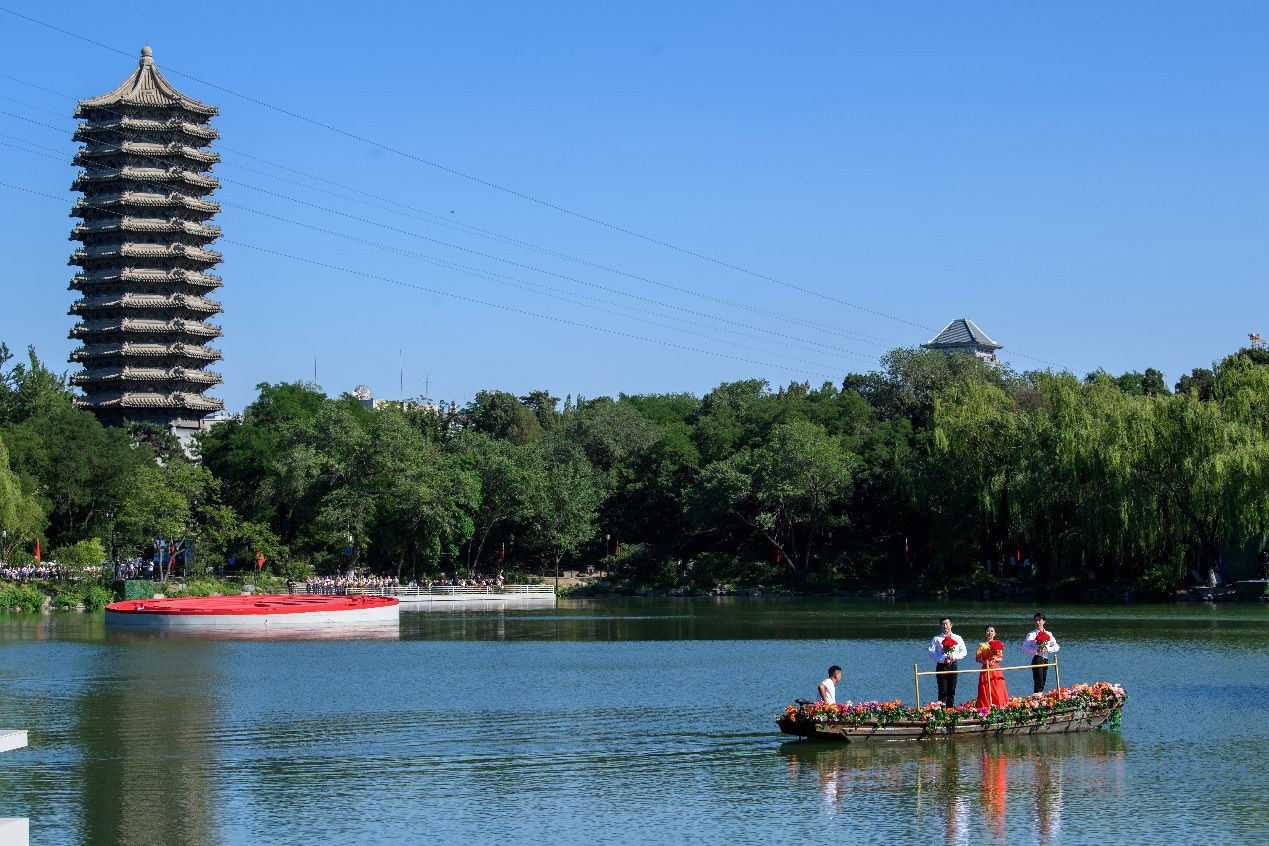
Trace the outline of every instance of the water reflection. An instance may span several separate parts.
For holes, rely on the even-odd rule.
[[[96,679],[72,702],[70,728],[81,748],[81,843],[145,846],[176,843],[197,844],[218,842],[217,749],[217,664],[223,660],[214,644],[191,644],[183,648],[107,648],[102,651]]]
[[[1035,840],[1043,845],[1060,840],[1064,810],[1064,788],[1072,768],[1082,789],[1095,793],[1099,802],[1118,803],[1125,795],[1125,745],[1116,732],[1092,732],[1080,734],[921,743],[859,744],[829,744],[794,740],[779,747],[790,779],[796,783],[809,782],[818,792],[821,805],[827,813],[841,813],[862,796],[875,805],[879,794],[905,798],[904,804],[915,809],[917,819],[942,830],[946,843],[986,840],[995,843],[1011,842],[1010,829],[1032,832]]]

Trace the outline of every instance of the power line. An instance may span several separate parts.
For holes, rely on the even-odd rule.
[[[174,68],[164,64],[164,70],[203,85],[327,131],[508,195],[643,241],[818,298],[880,317],[933,332],[932,327],[845,300],[841,298],[753,270],[686,248],[557,204],[419,156],[401,149],[360,135]],[[67,36],[118,54],[131,57],[132,53],[5,7],[0,7],[0,11]]]
[[[681,247],[567,208],[466,173],[456,170],[416,155],[311,118],[307,116],[242,93],[165,65],[167,71],[263,107],[385,151],[509,194],[525,200],[563,213],[631,236],[688,255],[740,272],[853,308],[902,323],[930,331],[935,331],[932,327],[863,306],[811,289],[735,265],[689,249]],[[464,229],[526,248],[539,251],[649,283],[737,308],[751,311],[760,310],[751,306],[661,282],[600,265],[556,251],[476,227],[464,225]],[[82,35],[0,6],[0,11],[6,12],[14,16],[121,55],[131,57],[132,53],[113,46],[102,43]],[[570,281],[579,282],[575,279],[548,271],[486,254],[413,233],[406,233],[440,244],[495,260],[503,261],[538,272],[548,273]],[[239,151],[236,153],[276,167],[305,175],[309,178],[335,185],[340,184],[274,162]],[[77,99],[65,94],[6,74],[0,76],[51,93],[71,99]],[[1060,366],[1043,359],[1011,351],[1011,356],[1038,362],[1053,367]],[[54,129],[59,129],[12,113],[0,111],[38,125]],[[798,322],[809,327],[825,330],[823,326],[792,318],[792,322]],[[349,215],[343,215],[389,229],[394,228],[375,222],[362,219]],[[439,215],[415,209],[411,210],[422,215],[439,219]],[[336,214],[343,213],[306,203],[316,208]],[[384,201],[407,208],[412,208],[392,200]],[[220,147],[219,149],[231,152],[235,152],[232,148]],[[884,345],[893,342],[877,338]],[[433,220],[442,225],[450,225],[445,221]],[[622,296],[634,296],[625,292],[617,291]],[[340,186],[347,190],[360,191],[355,188]],[[849,334],[833,329],[834,334]],[[711,319],[718,319],[711,315],[703,315]],[[850,354],[858,354],[845,350],[841,350]],[[666,307],[678,309],[675,305]],[[250,187],[255,187],[242,183],[238,183]],[[305,202],[291,199],[295,202]],[[283,195],[276,195],[288,199]],[[765,332],[769,330],[758,329]],[[112,110],[102,109],[108,112]],[[585,282],[579,284],[591,284]]]
[[[787,369],[784,365],[779,365],[769,362],[647,337],[591,324],[467,296],[448,291],[398,279],[287,253],[234,239],[221,237],[222,242],[292,261],[300,262],[330,270],[450,298],[456,300],[521,315],[643,342],[672,349],[718,357],[763,367]],[[44,192],[0,180],[0,186],[64,204],[64,199]],[[837,377],[822,373],[815,374],[834,381]],[[112,210],[86,203],[85,205],[107,212]]]
[[[240,210],[367,246],[515,288],[527,287],[564,302],[589,308],[626,319],[633,319],[647,324],[688,334],[718,343],[747,346],[733,338],[723,338],[685,330],[652,320],[642,313],[614,312],[604,306],[628,310],[626,305],[584,297],[525,280],[494,273],[487,270],[432,257],[355,236],[342,232],[231,202],[221,200],[220,205]],[[0,146],[6,147],[60,161],[61,157],[53,148],[42,147],[46,152],[36,152],[0,142]],[[833,367],[822,362],[808,360],[778,352],[768,352],[777,357],[817,367]],[[844,349],[828,348],[869,361],[876,360],[861,353]],[[681,318],[671,318],[692,326],[701,324]],[[678,308],[643,298],[638,299],[672,308]],[[90,203],[85,203],[90,208],[101,208]],[[84,168],[91,171],[95,166],[88,165]],[[796,337],[786,335],[799,344]],[[109,170],[97,165],[97,170]],[[31,146],[40,146],[22,140]]]
[[[218,143],[217,150],[261,162],[272,167],[353,192],[352,196],[339,194],[237,164],[233,166],[271,178],[276,179],[398,214],[410,213],[426,218],[432,223],[562,259],[729,307],[756,313],[813,329],[863,342],[892,348],[903,344],[890,339],[828,325],[702,292],[632,273],[493,231],[447,219],[448,217],[424,210],[276,162]],[[455,249],[590,286],[595,284],[442,241],[284,195],[273,194],[281,199],[310,206],[322,211],[428,240]],[[75,101],[73,96],[6,74],[0,74],[2,78]],[[686,311],[720,322],[746,325],[708,314],[663,304],[667,308]],[[0,110],[0,114],[7,114],[62,133],[59,128]],[[365,201],[365,195],[400,208],[386,209]],[[232,180],[225,180],[265,193],[273,193],[266,189]],[[637,295],[618,290],[604,288],[620,295],[640,299]],[[121,116],[121,112],[98,106],[100,111]],[[791,337],[764,329],[758,329],[769,334]],[[39,109],[59,115],[51,109]]]

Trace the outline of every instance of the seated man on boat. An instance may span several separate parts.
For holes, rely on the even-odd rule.
[[[836,684],[842,679],[842,672],[841,667],[837,665],[829,667],[827,676],[818,686],[818,697],[817,702],[823,704],[832,705],[836,704],[836,693],[835,695]]]
[[[935,660],[937,673],[938,699],[942,701],[947,708],[955,707],[955,695],[957,683],[957,676],[955,672],[959,660],[967,657],[967,649],[963,640],[960,636],[953,633],[951,617],[940,617],[941,632],[932,638],[928,651],[931,658]]]
[[[988,624],[985,628],[985,641],[977,649],[975,659],[983,668],[979,678],[976,707],[981,708],[994,706],[1003,707],[1008,704],[1009,698],[1003,674],[999,669],[1003,656],[1004,644],[996,639],[996,628]]]

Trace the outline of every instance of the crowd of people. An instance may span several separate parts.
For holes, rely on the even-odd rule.
[[[484,590],[494,590],[505,585],[504,574],[500,572],[495,576],[483,576],[461,577],[456,574],[451,577],[445,574],[434,580],[429,578],[421,582],[412,579],[403,585],[398,577],[368,575],[345,577],[310,577],[304,582],[303,589],[304,593],[331,594],[342,594],[364,592],[393,591],[399,588],[431,590],[448,587],[474,588]],[[290,586],[293,592],[300,588],[296,583]]]
[[[101,573],[105,568],[101,566],[74,567],[51,562],[46,563],[32,564],[17,566],[0,566],[0,580],[18,582],[37,580],[58,581],[77,581],[85,577]]]
[[[931,639],[927,652],[935,664],[938,699],[948,708],[955,707],[959,662],[970,654],[963,638],[954,632],[951,617],[941,617],[940,632]],[[984,640],[975,651],[975,660],[981,667],[975,705],[979,708],[1000,707],[1008,704],[1009,698],[1003,674],[999,669],[1004,657],[1005,644],[997,639],[997,628],[988,624],[984,630]],[[1056,638],[1047,629],[1047,616],[1038,611],[1033,617],[1034,629],[1022,640],[1021,651],[1030,657],[1034,693],[1041,693],[1047,685],[1048,671],[1059,648]],[[827,677],[817,687],[818,703],[837,704],[836,687],[842,676],[842,668],[836,664],[829,668]]]

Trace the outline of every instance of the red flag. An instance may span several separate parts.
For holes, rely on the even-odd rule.
[[[41,554],[40,541],[37,535],[35,547],[35,558],[37,564],[41,562]]]
[[[777,565],[781,564],[782,560],[782,551],[777,547],[776,563]]]
[[[262,570],[263,565],[266,559],[258,548],[256,551],[256,561],[257,571]]]
[[[619,541],[614,542],[614,555],[618,555],[619,553]]]
[[[1019,547],[1016,554],[1016,561],[1020,562],[1022,557],[1020,547]]]

